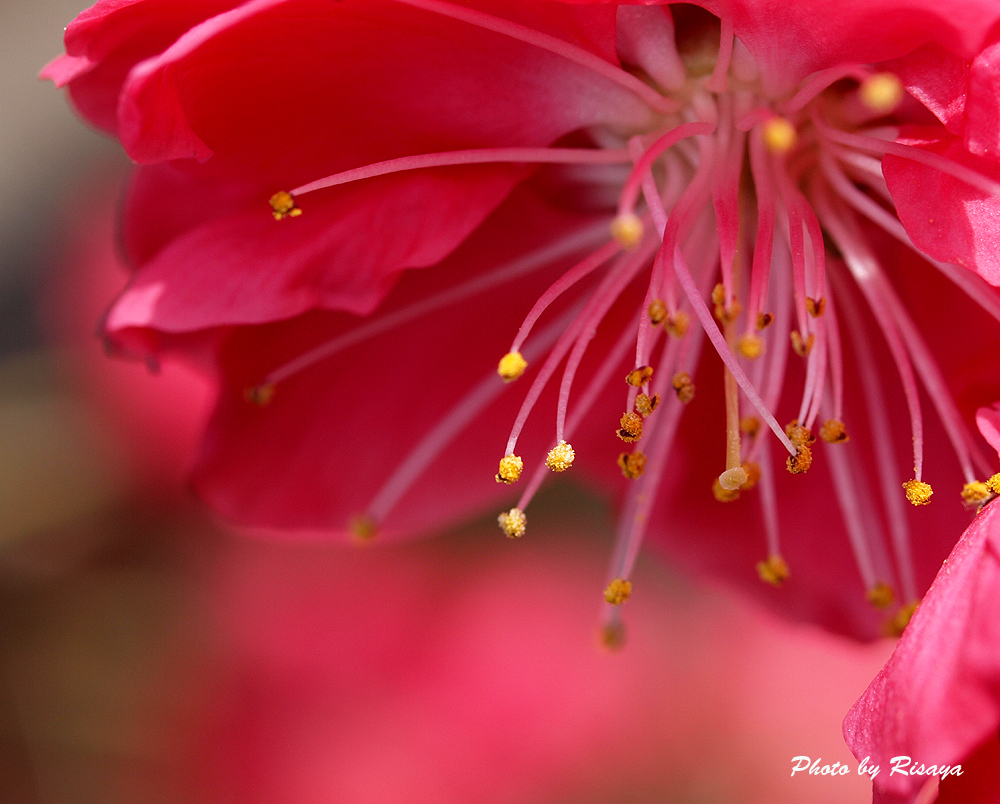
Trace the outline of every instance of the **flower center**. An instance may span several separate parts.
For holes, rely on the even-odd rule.
[[[283,379],[346,347],[427,313],[505,284],[571,254],[587,254],[553,283],[531,306],[497,370],[505,384],[535,371],[498,466],[497,483],[516,484],[531,459],[536,465],[516,506],[498,517],[503,533],[517,539],[527,532],[526,508],[549,471],[565,472],[579,455],[570,443],[634,349],[633,369],[626,371],[621,419],[606,423],[628,447],[613,459],[630,482],[605,597],[607,635],[621,634],[617,608],[630,596],[632,569],[685,407],[694,401],[696,372],[705,337],[722,362],[725,425],[719,439],[719,471],[712,488],[716,500],[726,504],[757,488],[768,551],[757,567],[761,579],[778,586],[791,574],[781,550],[772,448],[778,441],[788,473],[805,474],[817,459],[826,460],[859,572],[873,606],[888,607],[901,594],[903,621],[917,596],[903,502],[926,505],[933,491],[923,477],[924,425],[920,387],[939,417],[964,476],[963,500],[978,506],[994,493],[975,477],[991,474],[952,398],[942,372],[866,238],[863,219],[914,249],[882,178],[880,160],[885,153],[919,161],[991,194],[1000,192],[995,182],[946,158],[896,142],[905,90],[896,76],[855,64],[814,73],[791,97],[769,98],[760,89],[756,65],[728,22],[687,6],[676,27],[669,9],[629,5],[619,10],[619,51],[625,71],[559,40],[486,14],[435,0],[399,1],[505,34],[575,60],[634,93],[648,104],[658,125],[650,131],[589,130],[593,147],[484,148],[411,156],[363,166],[273,195],[270,206],[278,221],[302,214],[297,200],[314,191],[399,171],[481,163],[548,164],[567,175],[594,167],[629,171],[617,189],[617,205],[610,222],[359,327],[271,372],[246,398],[263,405]],[[486,376],[428,433],[367,506],[365,521],[378,523],[459,430],[497,396],[503,384]],[[851,409],[867,418],[889,533],[861,514],[872,506],[852,478],[845,413],[844,333],[856,358],[860,402]],[[873,319],[890,355],[907,408],[913,447],[913,476],[898,467],[886,391],[867,331]],[[572,393],[577,374],[598,329],[637,283],[646,285],[640,303],[577,397]],[[523,428],[561,366],[553,441],[546,455],[524,457],[515,451]],[[1000,305],[972,271],[931,262],[999,321]],[[782,426],[774,413],[788,393],[786,368],[795,360],[803,362],[796,417]],[[536,333],[535,324],[562,297],[576,297],[570,310]],[[896,569],[883,559],[883,541],[890,543]],[[827,446],[815,456],[815,431]]]

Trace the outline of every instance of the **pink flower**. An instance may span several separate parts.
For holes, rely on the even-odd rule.
[[[1000,10],[993,2],[705,2],[705,7],[439,0],[253,0],[241,4],[105,0],[67,29],[67,53],[45,69],[90,120],[116,134],[139,168],[125,204],[124,241],[136,274],[107,317],[108,337],[118,348],[148,357],[177,353],[212,366],[224,381],[196,476],[199,492],[222,514],[243,527],[290,534],[401,536],[421,532],[500,502],[525,468],[522,495],[499,519],[509,537],[526,532],[526,507],[547,471],[582,470],[622,503],[618,542],[605,595],[612,634],[644,533],[692,566],[745,583],[783,611],[865,637],[879,633],[888,612],[901,627],[968,516],[957,501],[979,504],[990,467],[969,427],[973,409],[1000,397],[1000,382],[981,345],[1000,335],[997,250],[1000,176],[994,29]],[[931,481],[946,493],[930,505]]]
[[[855,756],[883,769],[873,780],[877,800],[914,802],[925,787],[934,788],[941,779],[939,802],[983,803],[1000,801],[1000,621],[997,617],[997,601],[1000,594],[1000,507],[989,502],[970,525],[941,569],[885,667],[848,714],[844,724],[845,737]],[[1000,406],[980,410],[978,417],[984,436],[1000,451]],[[994,492],[1000,491],[1000,474],[989,481]]]

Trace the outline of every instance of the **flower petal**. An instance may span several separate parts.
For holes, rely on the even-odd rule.
[[[891,658],[844,720],[844,735],[853,753],[859,758],[871,756],[870,762],[888,771],[892,756],[908,755],[928,764],[959,765],[976,747],[1000,728],[1000,619],[996,617],[996,601],[1000,591],[1000,506],[991,503],[978,515],[952,551],[910,623]],[[897,796],[913,795],[925,778],[884,772],[875,779],[875,787]]]
[[[78,111],[94,125],[112,134],[118,134],[117,109],[118,96],[129,72],[138,63],[161,52],[191,27],[214,15],[237,6],[241,0],[100,0],[94,6],[84,11],[67,26],[65,36],[66,55],[57,58],[44,68],[40,77],[54,81],[57,87],[69,85],[71,97]]]
[[[1000,284],[1000,198],[971,187],[966,183],[933,167],[893,155],[883,157],[882,169],[899,217],[913,241],[923,251],[935,259],[969,268],[995,286]],[[938,154],[959,164],[974,169],[995,180],[1000,179],[1000,163],[971,155],[957,137],[945,136],[939,140],[919,139],[914,136],[903,140],[930,153]]]
[[[569,131],[600,122],[637,123],[649,119],[648,110],[627,90],[570,59],[493,31],[396,2],[321,2],[317,0],[254,0],[191,29],[164,53],[137,66],[126,83],[119,110],[123,145],[134,159],[145,163],[190,156],[203,158],[213,153],[231,157],[246,168],[284,179],[275,189],[292,187],[347,168],[405,155],[471,147],[545,145]],[[593,9],[591,13],[613,16],[613,9]]]
[[[380,302],[402,270],[436,264],[481,223],[524,174],[523,168],[479,166],[418,171],[370,180],[326,194],[298,218],[277,222],[269,214],[264,197],[251,209],[243,208],[183,232],[146,260],[112,310],[105,325],[113,336],[131,328],[151,328],[169,332],[189,331],[230,324],[253,324],[286,319],[313,308],[368,314]],[[133,212],[129,223],[160,239],[155,223],[143,223],[159,208],[151,204]],[[184,184],[171,189],[180,194]]]

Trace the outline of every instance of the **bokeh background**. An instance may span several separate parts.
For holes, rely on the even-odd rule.
[[[603,501],[574,486],[558,485],[538,501],[530,539],[508,543],[487,516],[425,542],[382,549],[263,543],[227,532],[188,495],[183,480],[211,401],[211,383],[175,365],[159,372],[106,357],[96,333],[102,313],[127,277],[114,246],[115,200],[129,167],[115,145],[78,122],[59,92],[35,76],[60,49],[62,29],[84,6],[77,0],[0,0],[0,500],[0,801],[12,804],[229,804],[453,804],[473,802],[580,804],[651,802],[863,802],[871,796],[840,736],[840,720],[892,649],[888,642],[861,647],[807,628],[776,622],[724,592],[677,573],[659,557],[646,556],[635,575],[636,593],[626,608],[629,636],[625,650],[612,654],[597,648],[596,609],[612,537],[610,514]],[[852,773],[834,778],[790,774],[792,756],[848,763]]]

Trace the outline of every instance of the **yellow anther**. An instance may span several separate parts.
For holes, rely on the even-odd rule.
[[[281,220],[287,217],[295,217],[302,214],[302,210],[296,206],[295,200],[291,193],[284,191],[279,191],[270,197],[269,202],[272,209],[272,214],[275,220]]]
[[[675,391],[679,400],[684,404],[688,404],[694,398],[695,392],[695,386],[689,374],[685,372],[677,372],[672,379],[671,384]]]
[[[799,424],[797,420],[792,420],[785,428],[785,432],[797,451],[795,455],[790,455],[786,460],[786,467],[791,474],[805,473],[810,468],[812,460],[811,446],[816,439],[807,428]]]
[[[813,347],[815,339],[815,334],[811,333],[805,341],[797,330],[792,330],[789,335],[793,349],[800,357],[807,357]]]
[[[763,342],[761,338],[755,335],[749,334],[744,334],[737,339],[736,344],[736,351],[748,359],[756,359],[763,353]]]
[[[759,332],[765,329],[773,323],[774,317],[772,313],[758,313],[756,324],[756,328]]]
[[[874,586],[867,590],[866,595],[869,602],[875,607],[880,609],[884,609],[891,605],[895,600],[895,593],[892,587],[883,581],[878,581]]]
[[[523,469],[523,461],[518,455],[505,455],[499,462],[499,469],[496,475],[496,481],[501,483],[510,484],[515,482],[519,479]]]
[[[654,326],[659,325],[666,319],[668,310],[664,301],[660,299],[655,299],[650,303],[648,310],[648,314],[650,321]]]
[[[719,502],[732,502],[739,498],[740,494],[739,489],[728,490],[723,488],[718,477],[713,480],[712,488],[712,492],[715,499]]]
[[[740,421],[740,431],[752,438],[756,437],[760,429],[761,423],[757,417],[753,416],[745,416]]]
[[[546,458],[546,466],[551,470],[555,472],[562,472],[567,470],[572,464],[575,458],[575,452],[571,445],[564,441],[562,441],[551,449]]]
[[[631,371],[626,377],[626,382],[633,387],[640,387],[646,385],[653,375],[653,369],[649,366],[641,366]]]
[[[368,514],[363,514],[354,517],[350,522],[348,528],[351,535],[356,542],[361,543],[365,543],[369,542],[377,535],[378,529],[377,523]]]
[[[748,478],[747,472],[741,466],[726,470],[719,475],[718,480],[719,484],[724,491],[734,491],[738,490],[747,482]]]
[[[759,562],[756,566],[757,571],[761,580],[777,587],[790,577],[790,572],[786,562],[780,555],[770,555],[766,560]]]
[[[795,455],[789,455],[786,459],[786,467],[789,472],[793,474],[806,473],[811,466],[812,460],[812,454],[810,446],[804,446],[797,447],[797,451]]]
[[[644,393],[640,393],[636,398],[635,407],[637,411],[644,417],[648,417],[658,406],[661,400],[661,396],[657,393],[650,396]]]
[[[826,304],[826,298],[821,298],[817,300],[807,296],[805,303],[806,309],[810,316],[814,318],[820,317],[824,312]]]
[[[637,450],[632,453],[621,453],[618,458],[617,462],[624,476],[629,479],[635,479],[642,475],[645,469],[647,459],[643,452]]]
[[[985,482],[989,490],[994,494],[1000,495],[1000,473],[993,475],[990,479]]]
[[[273,398],[276,388],[275,384],[269,383],[265,383],[260,385],[249,387],[244,391],[244,398],[251,404],[261,407],[268,405]]]
[[[728,324],[734,322],[737,318],[742,310],[742,306],[738,300],[732,299],[728,305],[725,304],[725,292],[722,284],[718,283],[712,291],[711,298],[714,304],[714,314],[717,320],[723,324]]]
[[[641,437],[643,429],[643,420],[636,412],[627,412],[620,418],[620,428],[617,432],[618,437],[623,441],[627,443],[638,441]]]
[[[632,582],[620,578],[616,578],[610,582],[604,591],[604,599],[608,604],[615,605],[620,605],[627,601],[632,591]]]
[[[829,419],[824,421],[820,428],[819,433],[820,438],[825,442],[830,443],[844,443],[850,440],[843,421],[836,419]]]
[[[784,428],[786,435],[795,446],[801,446],[803,445],[810,446],[815,442],[815,438],[812,434],[809,429],[799,424],[798,419],[792,419]]]
[[[518,508],[513,508],[506,512],[502,512],[498,517],[498,523],[501,529],[508,538],[522,538],[526,531],[526,517],[523,511]]]
[[[519,378],[524,372],[528,364],[520,352],[508,352],[500,359],[497,370],[500,377],[506,382],[511,382]]]
[[[625,249],[635,248],[642,240],[644,229],[643,224],[639,217],[632,213],[626,213],[617,216],[612,220],[610,228],[612,237]]]
[[[626,639],[626,630],[624,624],[620,620],[600,626],[597,636],[599,646],[604,649],[610,652],[616,652],[624,647]]]
[[[685,311],[679,311],[667,317],[663,324],[665,331],[670,335],[676,338],[682,338],[686,333],[690,323],[690,317]]]
[[[882,114],[888,114],[895,110],[904,97],[904,88],[899,78],[892,73],[882,72],[871,76],[864,80],[859,88],[859,97],[863,104],[873,111]]]
[[[761,469],[759,464],[755,462],[743,462],[742,467],[747,476],[747,480],[740,486],[740,491],[748,491],[754,488],[759,481],[761,476]]]
[[[974,481],[964,484],[960,495],[964,503],[969,507],[978,506],[990,499],[995,492],[991,492],[990,488],[986,482],[978,481]]]
[[[797,131],[794,125],[786,118],[775,116],[767,120],[762,127],[762,138],[765,145],[772,153],[781,154],[789,152],[795,145],[797,141]]]
[[[907,498],[914,506],[919,506],[928,504],[933,493],[931,486],[928,483],[914,479],[912,479],[902,484]]]
[[[913,601],[900,609],[886,624],[886,631],[889,636],[900,637],[912,618],[919,604],[919,601]]]

